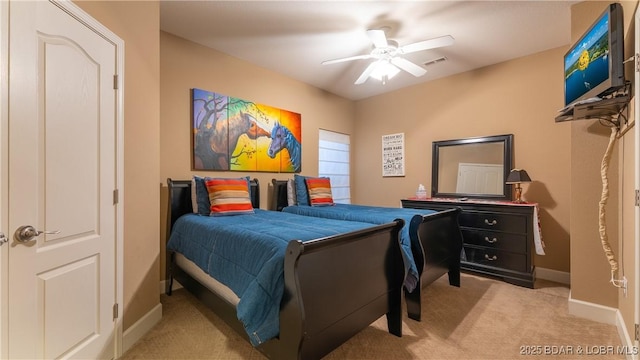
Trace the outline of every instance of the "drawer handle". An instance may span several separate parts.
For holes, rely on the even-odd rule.
[[[488,219],[486,219],[484,220],[485,224],[490,225],[495,225],[497,224],[497,220],[488,221]]]
[[[495,255],[494,255],[491,257],[490,258],[488,254],[484,254],[486,255],[484,256],[486,260],[490,261],[494,261],[497,260],[497,256]]]
[[[498,239],[494,237],[495,238],[489,239],[488,237],[484,237],[484,240],[489,243],[495,243],[499,240]]]

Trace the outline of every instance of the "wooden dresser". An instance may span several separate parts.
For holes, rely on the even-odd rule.
[[[409,208],[441,210],[458,207],[463,210],[458,218],[463,238],[463,251],[461,255],[461,268],[468,272],[500,278],[507,282],[530,288],[534,288],[535,276],[535,267],[533,263],[533,257],[535,252],[534,243],[534,236],[540,241],[539,224],[537,214],[537,204],[518,204],[507,202],[497,202],[478,200],[437,199],[433,198],[425,199],[411,199],[401,199],[403,208]]]

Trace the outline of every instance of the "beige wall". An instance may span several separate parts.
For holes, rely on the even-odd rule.
[[[190,88],[198,88],[223,94],[296,112],[302,114],[302,175],[318,175],[318,133],[320,128],[351,134],[353,132],[354,104],[350,101],[284,76],[167,33],[162,32],[160,36],[161,48],[161,120],[160,124],[161,138],[161,178],[188,179],[194,174],[210,176],[242,176],[249,175],[258,179],[261,185],[261,208],[268,208],[270,197],[268,186],[272,178],[283,179],[292,178],[293,174],[225,172],[195,172],[191,170]],[[166,206],[166,180],[162,201],[163,211]]]
[[[526,169],[533,182],[523,185],[523,196],[526,200],[539,203],[543,237],[546,244],[546,256],[535,256],[535,266],[566,272],[570,271],[569,257],[570,141],[570,124],[555,123],[554,118],[563,104],[563,72],[562,57],[566,49],[558,48],[529,56],[360,101],[357,104],[357,116],[354,137],[354,177],[353,196],[356,203],[398,206],[401,199],[414,195],[419,182],[431,189],[431,146],[433,141],[492,135],[514,134],[514,167]],[[380,174],[382,134],[405,132],[406,177],[401,178],[383,178]],[[438,71],[437,66],[429,71]]]
[[[598,204],[601,200],[602,181],[599,175],[602,159],[610,139],[611,130],[595,121],[576,121],[571,124],[571,152],[572,156],[571,177],[572,194],[571,201],[571,268],[572,298],[620,309],[628,331],[632,333],[634,319],[633,315],[635,267],[634,214],[633,204],[634,194],[634,170],[637,165],[634,154],[635,142],[632,131],[614,143],[613,153],[609,164],[608,177],[610,192],[605,210],[607,235],[620,269],[616,278],[627,277],[629,287],[627,295],[610,284],[611,274],[611,267],[605,256],[600,238]],[[594,2],[578,3],[572,7],[572,38],[577,39],[607,6],[609,2]],[[625,35],[625,59],[634,53],[634,33],[633,18],[637,5],[637,1],[622,2],[624,11]],[[625,68],[626,80],[634,80],[631,63]],[[636,117],[633,110],[628,113],[631,120]]]
[[[159,304],[159,250],[158,241],[160,237],[159,208],[160,135],[159,120],[160,101],[159,92],[160,87],[159,56],[159,6],[157,2],[139,1],[75,1],[76,4],[124,40],[125,45],[124,114],[124,253],[124,306],[123,329],[125,330]]]
[[[620,267],[619,278],[623,275],[627,278],[627,289],[626,293],[622,290],[618,290],[618,306],[627,327],[627,331],[630,335],[634,333],[635,295],[636,288],[635,283],[638,275],[635,271],[636,267],[636,259],[635,255],[638,250],[635,239],[635,204],[633,199],[635,198],[635,175],[634,170],[638,163],[635,154],[636,145],[634,133],[635,129],[632,129],[619,140],[619,147],[622,155],[619,158],[619,168],[623,169],[620,178],[621,199],[619,206],[622,216],[618,217],[621,229],[622,239],[616,253],[620,262]],[[635,122],[635,108],[629,112],[633,115],[631,120]]]

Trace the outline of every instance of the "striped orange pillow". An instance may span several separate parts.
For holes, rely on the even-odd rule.
[[[327,177],[316,178],[308,177],[305,180],[307,187],[309,197],[309,201],[311,206],[329,206],[334,205],[331,189],[330,179]]]
[[[246,214],[253,214],[254,212],[250,198],[248,183],[246,179],[207,178],[205,182],[209,196],[210,204],[210,216],[220,216]]]

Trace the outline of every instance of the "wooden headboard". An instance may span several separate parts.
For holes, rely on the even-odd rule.
[[[287,193],[287,180],[280,180],[272,179],[273,189],[271,210],[281,211],[284,207],[288,206]]]
[[[169,201],[167,219],[167,237],[170,235],[172,226],[179,217],[185,214],[193,212],[191,191],[192,181],[190,180],[173,180],[169,178],[167,179],[168,191],[168,203]],[[250,182],[250,191],[252,206],[255,208],[259,208],[260,204],[260,189],[258,179],[252,179]],[[286,199],[286,183],[285,185],[285,201]]]
[[[193,213],[191,186],[192,188],[192,180],[174,180],[167,178],[168,192],[168,197],[167,226],[165,242],[168,242],[171,234],[172,226],[178,218],[186,214]],[[166,251],[166,292],[170,294],[173,281],[172,273],[174,251]],[[253,208],[259,208],[260,202],[260,189],[258,179],[253,179],[249,181],[250,189],[250,195]]]

